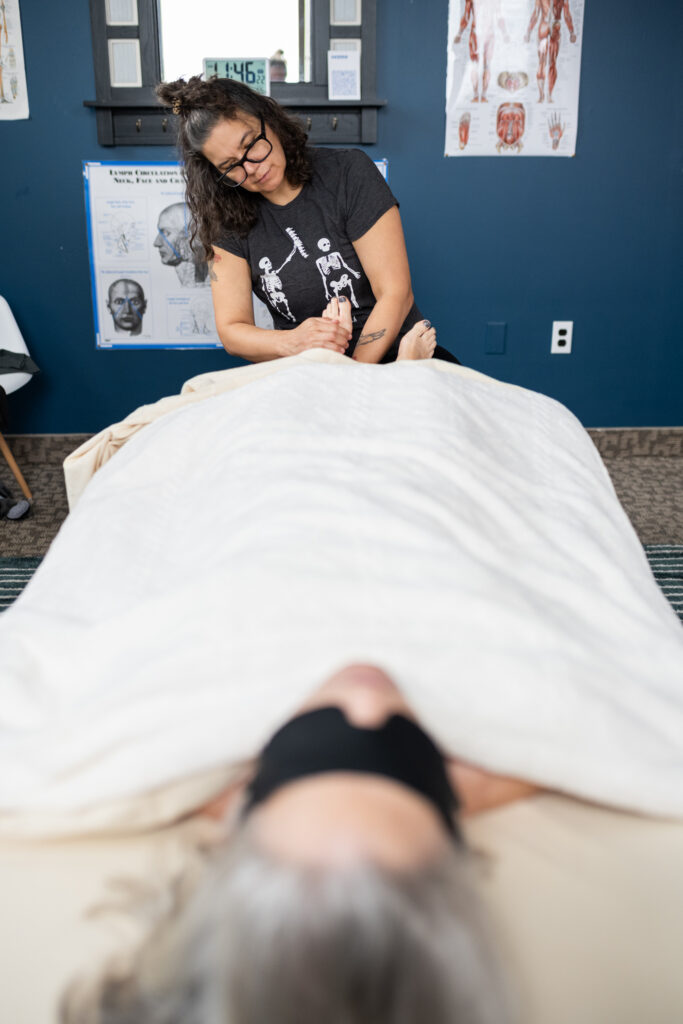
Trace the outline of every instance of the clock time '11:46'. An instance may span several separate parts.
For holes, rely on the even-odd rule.
[[[203,62],[205,78],[215,75],[219,77],[239,81],[247,85],[255,91],[265,95],[270,95],[270,60],[266,58],[206,58]]]

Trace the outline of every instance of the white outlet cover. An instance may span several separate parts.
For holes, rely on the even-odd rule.
[[[573,321],[554,321],[552,329],[551,350],[551,354],[570,354],[572,349]]]

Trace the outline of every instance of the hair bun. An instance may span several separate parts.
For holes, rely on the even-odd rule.
[[[187,82],[182,79],[171,82],[160,82],[155,89],[156,96],[163,105],[171,108],[172,113],[176,116],[182,115],[186,116],[196,107],[196,84],[200,79],[196,77]]]

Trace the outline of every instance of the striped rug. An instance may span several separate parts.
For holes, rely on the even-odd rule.
[[[657,544],[644,547],[651,568],[657,582],[679,617],[683,622],[683,545],[671,545]],[[16,559],[0,558],[0,612],[9,606],[23,590],[41,561],[41,558],[20,558]]]
[[[32,558],[0,558],[0,612],[7,608],[19,595],[29,581],[42,559],[38,557]]]
[[[656,545],[646,545],[645,549],[651,569],[658,584],[681,620],[683,621],[683,545],[672,545],[658,544]]]

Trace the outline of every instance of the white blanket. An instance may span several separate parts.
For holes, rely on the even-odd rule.
[[[331,672],[350,661],[371,661],[388,669],[444,750],[487,768],[628,810],[683,819],[683,630],[654,580],[597,452],[578,421],[556,401],[461,369],[428,363],[369,366],[330,356],[288,363],[245,387],[183,407],[144,428],[94,476],[25,593],[0,619],[3,697],[0,706],[0,828],[12,832],[152,824],[184,813],[211,794]],[[155,789],[160,799],[139,801]]]

